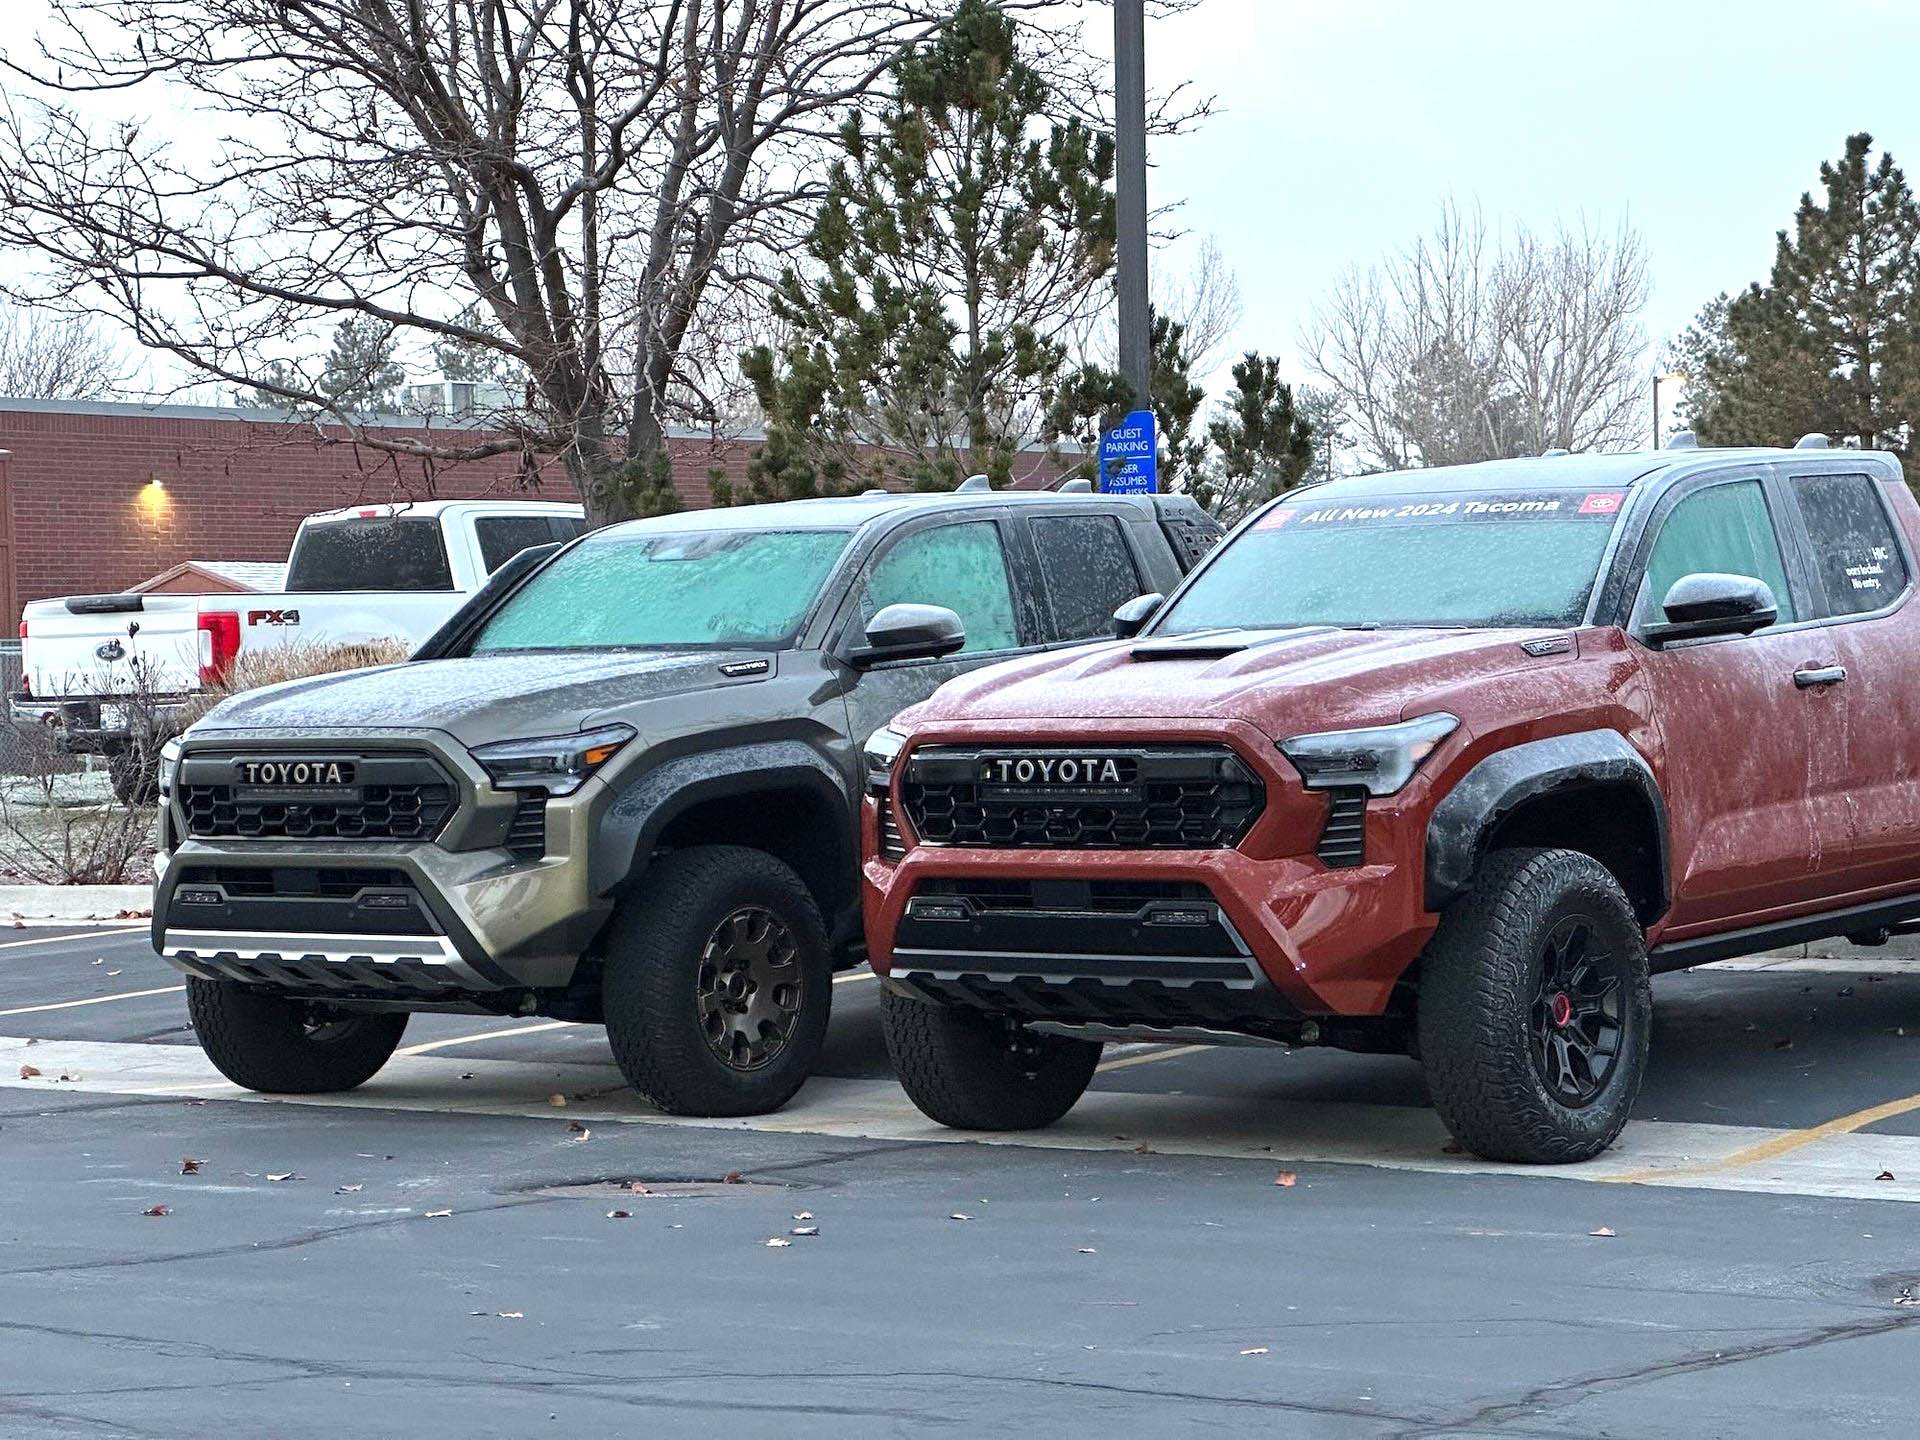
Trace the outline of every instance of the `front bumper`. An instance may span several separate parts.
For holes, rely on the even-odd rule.
[[[1308,1019],[1384,1016],[1399,982],[1431,936],[1438,918],[1423,907],[1417,788],[1367,805],[1363,821],[1366,864],[1332,869],[1313,853],[1329,814],[1326,794],[1306,791],[1259,732],[1234,721],[1091,736],[1083,725],[1061,735],[1083,745],[1197,741],[1228,744],[1267,781],[1268,807],[1235,848],[1194,850],[958,848],[917,844],[896,787],[889,808],[907,853],[897,860],[882,856],[878,804],[869,798],[863,820],[863,898],[870,962],[894,989],[947,1003],[969,1003],[1022,1018],[1085,1024],[1185,1026],[1284,1036]],[[1089,906],[1074,887],[1107,886],[1106,896],[1167,886],[1172,909],[1191,911],[1162,926],[1145,907],[1115,915],[1111,897]],[[943,910],[944,893],[997,884],[1028,892],[1003,914],[990,899]],[[914,737],[917,744],[1015,743],[965,722]],[[1041,722],[1030,722],[1017,743],[1040,744],[1055,738]]]
[[[597,779],[544,807],[545,841],[541,858],[518,858],[504,847],[517,815],[517,795],[492,789],[479,767],[444,737],[414,733],[405,743],[430,755],[459,791],[453,813],[435,840],[418,842],[191,837],[177,800],[165,809],[164,861],[156,886],[152,940],[157,952],[186,974],[264,985],[309,996],[482,1003],[484,1008],[510,1008],[530,992],[564,990],[611,912],[612,900],[591,893],[587,841],[606,787]],[[276,746],[221,737],[217,753],[270,753]],[[180,777],[188,777],[203,745],[183,756]],[[378,746],[379,740],[357,735],[356,746]]]

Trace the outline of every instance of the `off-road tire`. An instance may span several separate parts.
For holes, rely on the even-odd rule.
[[[832,1001],[832,962],[824,926],[812,894],[793,869],[772,855],[745,846],[696,846],[671,853],[648,868],[639,889],[615,913],[604,948],[603,1008],[610,1045],[625,1079],[646,1099],[667,1113],[703,1117],[748,1116],[779,1110],[811,1074],[825,1040]],[[703,955],[719,924],[745,907],[770,912],[785,925],[795,947],[800,1001],[781,1049],[758,1069],[733,1068],[715,1052],[703,1030],[698,1001]]]
[[[1012,1131],[1044,1128],[1058,1121],[1079,1101],[1093,1077],[1104,1046],[1098,1042],[1020,1031],[995,1016],[884,992],[881,998],[882,1031],[892,1064],[908,1096],[921,1111],[939,1124],[961,1130]]]
[[[350,1091],[372,1078],[392,1056],[404,1033],[409,1016],[404,1012],[329,1016],[319,1007],[236,982],[190,977],[187,981],[187,1004],[201,1047],[222,1074],[238,1085],[258,1092],[281,1094],[318,1094]]]
[[[129,808],[143,808],[155,805],[159,799],[158,752],[148,752],[145,747],[135,746],[112,753],[108,758],[107,766],[113,795],[120,804]]]
[[[1468,893],[1448,907],[1421,963],[1417,1034],[1431,1099],[1448,1129],[1461,1146],[1490,1161],[1533,1164],[1569,1163],[1593,1158],[1613,1143],[1631,1114],[1643,1073],[1653,1018],[1643,930],[1625,894],[1610,872],[1589,856],[1571,850],[1526,848],[1492,852],[1482,864]],[[1595,1097],[1573,1108],[1555,1098],[1534,1054],[1534,1007],[1545,964],[1548,938],[1571,915],[1591,921],[1597,942],[1618,953],[1621,1033],[1611,1067]]]

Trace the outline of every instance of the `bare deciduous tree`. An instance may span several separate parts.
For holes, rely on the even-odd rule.
[[[1648,295],[1647,258],[1639,235],[1624,224],[1611,234],[1562,227],[1546,240],[1519,226],[1501,243],[1478,217],[1448,205],[1433,232],[1379,265],[1347,273],[1319,308],[1303,345],[1317,374],[1338,395],[1367,465],[1388,468],[1459,463],[1559,449],[1582,451],[1624,445],[1642,428],[1647,341],[1640,320]]]
[[[85,318],[0,304],[0,395],[13,398],[100,399],[114,395],[126,378],[127,366],[117,347]]]
[[[5,62],[24,84],[0,114],[0,239],[37,251],[49,280],[40,297],[77,313],[104,311],[202,376],[275,394],[364,446],[435,461],[523,451],[559,453],[596,522],[623,517],[634,502],[622,464],[660,454],[666,421],[723,413],[730,358],[757,307],[753,296],[793,247],[824,178],[822,160],[847,109],[864,104],[889,62],[943,18],[941,0],[508,0],[438,5],[398,0],[67,0],[35,63]],[[414,434],[358,425],[350,408],[270,370],[349,314],[386,327],[424,353],[435,341],[497,351],[525,380],[530,403],[503,433]],[[96,114],[110,104],[211,114],[229,131],[203,147]],[[1063,95],[1094,95],[1098,67],[1070,29],[1048,28],[1048,62],[1064,76]],[[1011,11],[1075,13],[1074,0],[1006,0]],[[462,321],[475,301],[492,324]]]

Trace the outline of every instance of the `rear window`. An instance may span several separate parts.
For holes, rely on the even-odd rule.
[[[1054,640],[1076,640],[1108,635],[1113,611],[1142,593],[1140,578],[1118,521],[1110,516],[1039,516],[1032,521],[1032,536],[1053,609]]]
[[[1862,614],[1890,605],[1908,585],[1905,563],[1889,518],[1872,481],[1866,475],[1820,474],[1795,476],[1793,485],[1813,548],[1826,595],[1829,614],[1839,616]]]
[[[475,521],[475,533],[480,546],[484,568],[489,575],[522,550],[575,537],[579,532],[579,522],[567,521],[568,529],[561,531],[549,517],[542,515],[483,516]]]
[[[454,586],[438,519],[405,516],[358,518],[309,524],[301,530],[291,554],[286,587],[289,592],[450,591]]]

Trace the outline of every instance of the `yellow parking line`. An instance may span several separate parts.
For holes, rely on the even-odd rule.
[[[1208,1045],[1183,1045],[1144,1054],[1133,1055],[1101,1063],[1097,1068],[1098,1073],[1106,1073],[1136,1066],[1167,1060],[1216,1048]]]
[[[80,942],[98,937],[107,937],[148,932],[149,927],[144,926],[107,929],[90,929],[81,933],[25,939],[0,943],[0,950],[35,945],[43,945],[64,942]]]
[[[125,992],[76,1000],[40,1004],[0,1010],[0,1018],[62,1010],[118,1001],[184,992],[184,984],[130,992]]]
[[[575,1022],[549,1021],[531,1025],[500,1029],[443,1039],[398,1049],[395,1053],[399,1055],[419,1055],[472,1043],[568,1028]]]
[[[1718,1174],[1747,1167],[1800,1149],[1826,1138],[1851,1133],[1878,1122],[1920,1110],[1920,1093],[1857,1111],[1813,1127],[1788,1131],[1719,1159],[1697,1165],[1637,1171],[1607,1178],[1614,1183],[1642,1183],[1680,1177]]]

